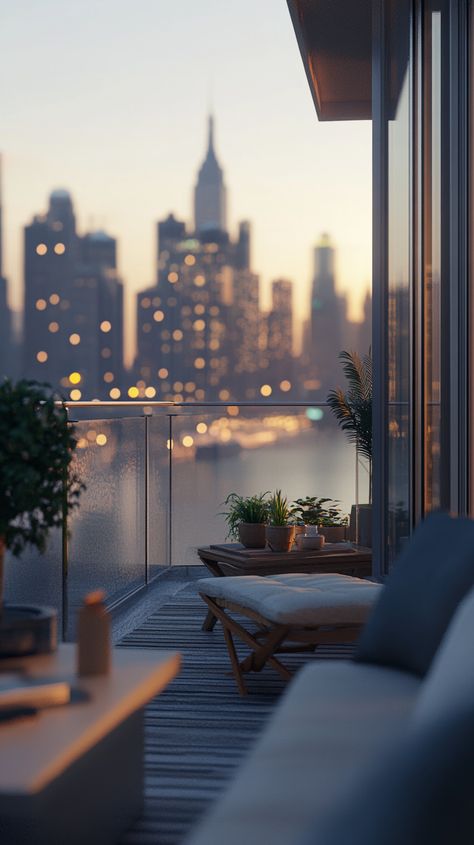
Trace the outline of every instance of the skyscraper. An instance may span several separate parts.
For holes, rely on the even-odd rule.
[[[3,211],[2,194],[2,162],[0,157],[0,377],[7,375],[11,376],[14,375],[15,366],[13,343],[14,339],[12,325],[12,317],[8,302],[8,284],[6,279],[3,274],[3,219],[2,215]]]
[[[272,282],[272,307],[268,319],[267,355],[269,364],[269,377],[277,383],[293,380],[293,321],[292,282],[284,279],[279,279]]]
[[[195,229],[198,234],[214,230],[227,231],[226,210],[226,189],[223,177],[223,172],[217,160],[214,147],[214,117],[210,115],[208,121],[208,144],[206,156],[200,169],[194,195],[194,207]]]
[[[309,365],[309,372],[320,384],[321,395],[325,397],[327,390],[342,380],[338,356],[349,340],[347,329],[347,304],[346,297],[338,294],[335,287],[335,251],[327,234],[323,234],[314,251],[314,272],[311,297],[311,315]]]

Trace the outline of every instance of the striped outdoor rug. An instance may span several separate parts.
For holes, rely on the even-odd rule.
[[[212,633],[202,633],[201,627],[205,614],[205,605],[195,594],[195,587],[191,585],[175,596],[121,642],[123,647],[161,648],[181,651],[183,659],[183,668],[178,678],[148,706],[146,716],[145,761],[145,809],[143,817],[121,840],[121,845],[179,845],[201,815],[218,797],[264,726],[285,686],[271,668],[246,677],[250,695],[241,699],[230,671],[230,666],[221,627],[217,625]],[[351,646],[321,646],[314,655],[294,655],[281,657],[287,666],[295,670],[309,660],[345,658],[351,654]],[[238,646],[239,654],[247,654],[245,647]]]

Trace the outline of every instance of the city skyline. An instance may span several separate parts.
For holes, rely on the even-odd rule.
[[[197,11],[191,2],[179,10],[139,0],[132,17],[128,4],[85,1],[80,11],[64,7],[55,0],[47,0],[40,10],[30,3],[28,17],[18,8],[9,9],[0,39],[3,68],[17,78],[16,92],[6,92],[1,148],[5,151],[5,275],[9,278],[13,304],[17,308],[21,299],[22,254],[21,232],[34,210],[42,208],[51,189],[64,186],[70,190],[77,208],[80,232],[104,226],[119,240],[119,268],[127,284],[128,360],[131,356],[131,304],[135,293],[153,280],[154,223],[172,211],[180,218],[192,222],[193,187],[205,144],[204,117],[211,99],[218,122],[218,151],[230,197],[229,230],[235,235],[239,218],[252,220],[254,235],[254,269],[261,274],[264,303],[270,304],[272,280],[281,276],[295,281],[295,311],[302,316],[310,293],[312,248],[321,231],[329,230],[338,246],[338,288],[350,292],[351,314],[358,310],[370,278],[370,125],[361,123],[333,125],[317,124],[289,27],[286,7],[263,1],[256,6],[246,0],[238,7],[204,2]],[[77,65],[77,50],[85,38],[88,44],[88,63]],[[231,30],[234,56],[229,62],[226,41]],[[16,50],[20,38],[27,50]]]

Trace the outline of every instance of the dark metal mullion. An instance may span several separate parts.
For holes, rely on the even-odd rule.
[[[424,196],[425,180],[424,157],[425,142],[424,119],[424,84],[423,15],[424,9],[422,0],[417,1],[414,8],[413,45],[414,66],[413,91],[413,129],[412,144],[413,172],[412,201],[413,216],[412,237],[413,242],[411,354],[412,390],[411,437],[412,451],[411,484],[412,501],[411,506],[411,529],[423,517],[425,488],[425,395],[424,350],[425,335],[424,326],[425,301],[424,290],[424,263],[425,259],[424,240],[425,210]]]

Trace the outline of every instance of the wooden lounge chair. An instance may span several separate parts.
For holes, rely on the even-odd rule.
[[[341,574],[306,574],[292,573],[278,576],[243,576],[201,579],[198,583],[199,593],[211,612],[222,624],[233,672],[240,694],[245,695],[247,691],[243,676],[247,671],[260,671],[268,662],[286,681],[292,677],[291,673],[275,655],[293,651],[314,650],[320,643],[348,643],[356,640],[383,586]],[[243,661],[239,661],[232,636],[238,636],[250,649],[250,653]],[[252,634],[233,615],[245,616],[259,627]]]

